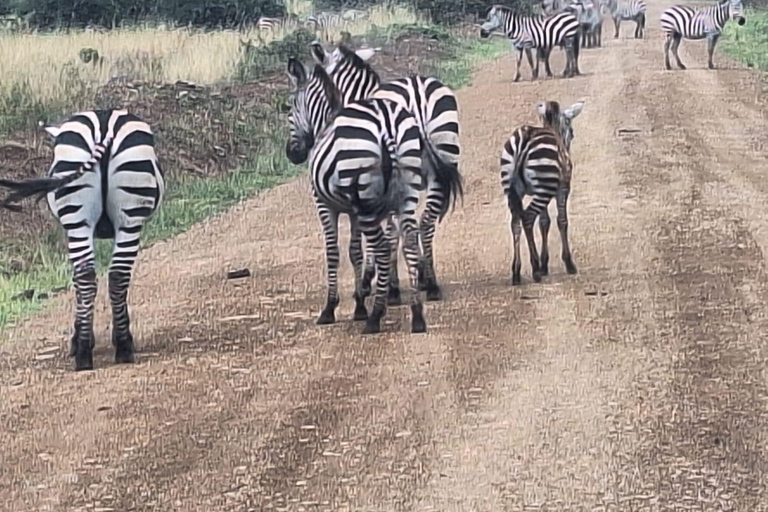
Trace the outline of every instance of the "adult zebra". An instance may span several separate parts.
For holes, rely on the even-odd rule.
[[[517,128],[505,144],[501,153],[501,183],[512,217],[511,223],[514,251],[512,270],[512,285],[519,285],[521,280],[520,240],[521,222],[527,239],[534,282],[541,282],[541,277],[548,274],[549,253],[548,248],[548,233],[551,222],[547,209],[552,198],[556,197],[558,215],[557,221],[562,243],[562,258],[568,274],[577,274],[577,268],[573,262],[568,239],[567,201],[569,196],[572,173],[572,164],[570,156],[570,147],[573,136],[572,121],[583,109],[584,101],[580,101],[563,111],[556,101],[539,102],[537,109],[544,126],[536,127],[527,125]],[[542,237],[542,247],[540,257],[536,247],[533,230],[537,216]],[[524,209],[522,201],[525,195],[533,196],[531,201]]]
[[[315,42],[310,45],[313,57],[317,63],[323,66],[340,92],[344,103],[365,98],[383,98],[396,102],[415,115],[424,141],[423,174],[427,181],[427,194],[425,208],[420,219],[420,239],[423,250],[423,258],[419,274],[420,288],[426,291],[427,301],[442,300],[442,292],[436,277],[433,246],[436,224],[444,218],[450,205],[463,195],[462,179],[457,167],[461,151],[459,136],[458,103],[454,93],[437,79],[415,75],[382,83],[380,77],[366,62],[376,53],[371,49],[361,49],[355,52],[340,43],[332,54],[327,52],[320,43]],[[395,264],[391,273],[390,290],[390,304],[399,304],[399,280]],[[397,261],[399,236],[391,240],[394,261]],[[367,282],[372,278],[369,265],[364,275]]]
[[[355,269],[355,320],[367,320],[364,333],[379,333],[381,319],[386,313],[391,253],[382,225],[382,220],[395,213],[403,233],[405,258],[409,271],[411,287],[412,332],[426,332],[422,303],[418,290],[418,224],[415,213],[420,191],[423,187],[421,172],[422,139],[415,116],[399,104],[385,99],[369,99],[352,102],[343,106],[339,92],[321,65],[316,64],[310,77],[303,63],[292,57],[287,64],[291,86],[290,138],[286,146],[286,154],[292,163],[300,164],[309,159],[312,189],[325,237],[326,248],[328,291],[326,304],[318,320],[318,324],[335,323],[335,310],[339,303],[337,270],[339,262],[338,231],[338,216],[343,213],[349,216],[352,229],[350,253]],[[377,276],[377,291],[370,317],[364,303],[366,294],[362,282],[363,258],[360,245],[351,242],[362,240],[358,233],[364,235],[369,249],[373,254]]]
[[[538,79],[539,61],[544,58],[547,76],[552,77],[552,72],[549,63],[549,56],[553,46],[558,45],[565,48],[567,61],[563,76],[570,77],[580,74],[578,66],[580,22],[572,13],[562,12],[547,17],[537,16],[526,16],[516,13],[509,7],[498,5],[494,5],[489,12],[487,21],[482,25],[480,34],[481,38],[488,38],[494,30],[502,30],[511,41],[512,46],[516,52],[516,74],[514,79],[516,83],[520,78],[520,67],[523,51],[525,51],[532,70],[533,79]],[[537,60],[534,68],[530,48],[535,48],[537,52]]]
[[[565,7],[563,11],[573,13],[580,22],[582,38],[581,39],[581,46],[585,48],[601,47],[602,28],[605,9],[607,9],[601,0],[597,0],[594,2],[590,0],[574,0],[571,4]]]
[[[329,34],[331,29],[345,26],[347,20],[343,20],[340,14],[322,12],[316,15],[312,15],[308,17],[305,23],[306,28],[315,32],[319,31],[325,39],[329,39]]]
[[[647,6],[644,0],[605,0],[607,8],[614,23],[615,29],[614,38],[618,38],[620,33],[620,25],[622,21],[634,21],[636,24],[634,36],[637,39],[644,38],[644,32],[646,17]]]
[[[723,0],[712,6],[704,8],[694,8],[686,6],[673,6],[663,11],[660,18],[661,27],[666,36],[664,45],[665,63],[665,68],[670,71],[669,51],[671,46],[672,52],[680,69],[686,69],[678,56],[678,48],[683,38],[691,40],[698,40],[706,38],[708,42],[708,69],[714,69],[713,58],[714,49],[721,35],[726,22],[730,19],[736,20],[739,26],[743,26],[746,22],[741,0]]]
[[[75,356],[75,370],[93,369],[92,349],[95,343],[93,331],[93,310],[97,287],[93,238],[114,239],[112,258],[109,270],[109,292],[113,317],[112,342],[115,348],[115,362],[131,364],[134,360],[134,340],[131,332],[127,296],[133,268],[138,254],[142,227],[161,205],[164,193],[164,179],[154,148],[154,135],[148,124],[125,110],[93,110],[74,114],[58,127],[46,126],[46,131],[55,138],[53,161],[47,178],[16,182],[0,179],[0,186],[11,189],[11,193],[0,206],[17,210],[16,202],[30,196],[47,197],[49,207],[61,224],[66,234],[69,259],[72,265],[76,299],[75,331],[70,343],[70,356]]]

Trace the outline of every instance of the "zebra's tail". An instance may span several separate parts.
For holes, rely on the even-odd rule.
[[[461,197],[463,203],[463,178],[459,171],[457,163],[444,161],[438,154],[432,142],[428,137],[424,137],[427,150],[427,154],[437,182],[445,195],[445,200],[438,220],[441,221],[447,213],[450,205],[454,208],[457,199]]]
[[[0,203],[0,207],[16,212],[21,212],[21,207],[16,203],[32,196],[37,196],[36,202],[40,201],[48,194],[80,178],[87,172],[92,172],[92,168],[100,161],[110,141],[107,138],[103,143],[95,145],[91,157],[88,161],[83,163],[81,167],[65,176],[59,177],[50,177],[20,181],[16,181],[0,179],[0,187],[8,189],[12,192]]]

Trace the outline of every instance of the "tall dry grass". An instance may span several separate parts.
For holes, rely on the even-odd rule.
[[[66,103],[68,97],[86,86],[99,86],[114,78],[155,82],[169,82],[184,80],[202,84],[211,84],[230,79],[240,56],[242,42],[249,40],[254,44],[264,44],[283,37],[295,27],[288,27],[269,33],[226,31],[203,32],[184,29],[138,28],[113,30],[105,33],[80,31],[76,32],[41,34],[0,33],[0,109],[9,98],[23,94],[26,102],[47,104],[51,102]],[[420,21],[420,16],[404,6],[380,5],[370,9],[368,18],[333,29],[327,34],[331,40],[338,40],[343,29],[354,34],[362,34],[370,30],[373,24],[383,27],[396,23],[411,23]],[[95,65],[82,62],[78,53],[87,48],[96,49],[102,61]],[[306,17],[307,2],[296,1],[292,8],[299,16]]]

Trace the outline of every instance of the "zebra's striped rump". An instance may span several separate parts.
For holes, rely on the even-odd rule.
[[[328,295],[326,305],[318,320],[319,324],[335,323],[335,310],[339,303],[337,274],[339,262],[338,233],[338,215],[347,213],[351,223],[350,254],[355,269],[356,299],[355,320],[367,319],[365,333],[379,332],[381,319],[386,311],[391,261],[391,247],[382,227],[382,220],[394,215],[406,241],[404,246],[412,287],[412,332],[423,332],[426,328],[421,301],[418,292],[418,223],[415,213],[420,191],[425,187],[422,175],[422,139],[416,119],[411,112],[394,102],[384,99],[367,99],[350,102],[341,107],[339,91],[327,85],[332,82],[320,64],[316,64],[311,77],[307,78],[304,65],[296,61],[288,64],[292,83],[292,140],[310,140],[304,132],[312,133],[314,144],[309,153],[310,173],[313,193],[326,240]],[[363,301],[368,294],[363,285],[362,235],[373,258],[377,277],[377,291],[370,317]]]
[[[66,234],[69,259],[73,267],[76,298],[75,333],[71,340],[70,355],[75,357],[75,370],[93,369],[92,350],[95,342],[93,334],[93,310],[97,287],[95,267],[94,242],[95,238],[113,238],[114,242],[109,274],[109,292],[113,316],[112,342],[115,347],[115,360],[119,363],[134,362],[134,347],[127,304],[127,293],[140,242],[140,234],[144,224],[161,205],[164,193],[164,178],[155,153],[153,133],[148,124],[124,110],[95,110],[75,114],[59,126],[45,128],[54,138],[54,158],[47,178],[18,183],[3,181],[0,185],[15,191],[8,200],[16,201],[33,195],[47,194],[49,208],[58,219]]]
[[[549,251],[548,246],[548,232],[551,224],[547,208],[552,198],[556,197],[558,216],[557,220],[562,242],[562,258],[568,274],[575,274],[577,270],[571,255],[568,238],[567,200],[570,192],[572,165],[570,157],[570,145],[573,138],[572,121],[582,110],[584,102],[580,101],[562,112],[557,101],[540,102],[537,107],[542,123],[541,127],[526,125],[517,128],[502,149],[500,162],[501,170],[501,182],[512,217],[511,223],[514,251],[512,270],[512,285],[520,284],[520,242],[521,222],[527,238],[534,281],[539,282],[542,276],[548,274]],[[542,237],[542,248],[540,257],[534,239],[533,226],[538,216]],[[523,197],[532,196],[531,202],[523,208]]]

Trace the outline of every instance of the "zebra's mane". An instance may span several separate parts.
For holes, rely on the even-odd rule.
[[[339,52],[341,53],[343,58],[342,62],[347,62],[356,69],[366,71],[374,77],[377,83],[380,83],[381,79],[377,72],[354,51],[345,45],[340,43],[338,47]]]
[[[340,92],[338,90],[333,81],[325,70],[322,65],[315,63],[313,68],[312,75],[309,81],[318,81],[321,85],[326,98],[329,104],[332,119],[335,115],[341,108],[342,104]]]

